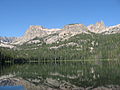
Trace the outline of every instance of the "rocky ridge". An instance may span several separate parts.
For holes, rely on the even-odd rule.
[[[28,42],[29,43],[35,42],[36,43],[40,43],[41,41],[41,40],[47,44],[50,44],[56,42],[63,41],[70,38],[71,37],[75,35],[84,33],[85,34],[89,34],[93,33],[98,34],[111,34],[120,33],[120,24],[118,25],[112,26],[108,26],[110,27],[105,26],[104,22],[100,21],[102,22],[98,22],[95,24],[94,25],[92,24],[88,26],[86,26],[82,24],[70,24],[65,26],[61,29],[49,29],[45,28],[42,26],[36,26],[38,25],[34,26],[35,25],[30,26],[28,30],[27,30],[23,36],[16,38],[12,38],[8,40],[9,39],[3,39],[1,36],[0,39],[2,38],[2,42],[7,41],[8,41],[13,45],[21,45]],[[33,40],[36,38],[42,39],[40,40],[37,39],[37,41]]]

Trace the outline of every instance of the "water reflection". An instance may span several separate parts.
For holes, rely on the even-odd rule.
[[[59,89],[68,90],[72,89],[71,90],[75,89],[77,90],[82,89],[82,90],[86,89],[90,90],[89,89],[100,87],[103,86],[109,88],[113,87],[113,85],[117,85],[115,86],[119,88],[120,82],[120,61],[118,60],[115,61],[113,60],[109,61],[85,61],[69,62],[63,63],[65,62],[53,63],[43,63],[35,64],[31,63],[27,64],[14,64],[4,65],[0,66],[0,85],[2,86],[6,84],[7,85],[23,85],[30,90],[36,90],[33,88],[44,90],[46,90],[46,88]],[[8,78],[5,80],[8,80],[7,83],[4,83],[4,78]]]

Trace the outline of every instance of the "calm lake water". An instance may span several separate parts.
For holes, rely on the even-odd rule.
[[[98,61],[76,61],[74,62],[70,61],[66,62],[48,63],[35,63],[17,64],[8,64],[0,65],[0,86],[9,86],[22,85],[28,90],[89,90],[93,89],[97,90],[102,87],[103,89],[104,90],[106,89],[103,88],[106,88],[108,89],[117,87],[119,90],[120,82],[120,60],[101,61],[97,60]],[[118,90],[117,89],[113,89],[116,90]]]

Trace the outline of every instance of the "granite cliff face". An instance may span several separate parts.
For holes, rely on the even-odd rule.
[[[37,37],[42,38],[51,34],[57,33],[61,31],[61,29],[48,29],[41,26],[30,26],[29,28],[25,33],[25,35],[21,36],[23,37],[20,37],[13,42],[15,44],[22,44],[29,41],[30,40],[31,40]]]
[[[6,42],[6,41],[16,45],[17,43],[17,45],[21,45],[25,43],[37,43],[42,42],[39,40],[32,40],[36,38],[43,39],[41,40],[43,41],[47,44],[49,44],[60,41],[63,41],[70,38],[71,37],[75,35],[84,33],[85,34],[89,34],[93,33],[100,34],[111,34],[120,33],[120,23],[119,25],[111,26],[109,27],[105,26],[104,22],[98,22],[95,24],[91,24],[93,25],[86,26],[82,24],[70,24],[65,26],[61,29],[49,29],[45,28],[42,26],[37,26],[37,25],[35,26],[33,25],[29,27],[29,28],[22,37],[14,38],[9,38],[9,39],[6,37],[2,38],[4,37],[0,37],[0,38],[2,42]]]
[[[72,24],[64,26],[64,28],[62,29],[48,29],[41,26],[30,26],[30,28],[26,31],[25,35],[24,35],[21,37],[17,39],[12,43],[15,44],[22,44],[31,40],[37,37],[39,38],[43,38],[44,39],[42,40],[48,44],[50,44],[59,40],[63,40],[68,39],[72,36],[75,36],[73,35],[84,33],[89,34],[88,30],[89,31],[87,27],[82,24]]]
[[[113,26],[108,26],[110,27],[105,26],[104,22],[97,22],[94,26],[93,24],[88,26],[89,31],[94,33],[105,34],[111,34],[120,33],[120,24]]]
[[[93,24],[88,26],[89,31],[95,33],[101,33],[105,31],[106,31],[107,27],[105,26],[104,22],[97,22],[94,26]]]

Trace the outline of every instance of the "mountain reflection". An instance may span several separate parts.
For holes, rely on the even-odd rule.
[[[0,78],[0,86],[13,85],[23,85],[30,90],[34,90],[34,88],[38,88],[35,90],[42,88],[48,88],[61,89],[66,90],[67,87],[68,89],[69,90],[75,88],[78,90],[81,88],[83,88],[83,90],[86,88],[96,88],[102,86],[107,86],[107,87],[111,85],[118,85],[119,87],[120,81],[120,69],[119,71],[120,65],[120,61],[118,60],[114,61],[114,60],[110,61],[82,61],[72,62],[62,63],[64,62],[56,63],[43,63],[35,64],[31,63],[23,64],[15,64],[7,65],[7,68],[6,65],[1,65],[0,68],[1,69],[0,72],[1,77]]]

